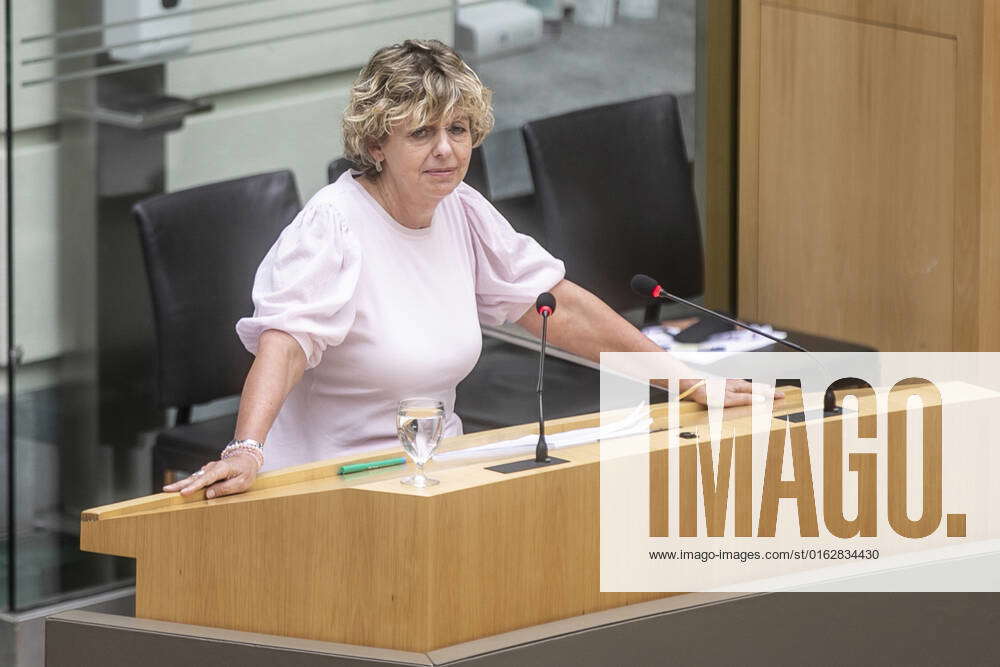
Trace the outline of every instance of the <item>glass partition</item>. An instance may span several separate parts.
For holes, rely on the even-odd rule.
[[[340,120],[355,73],[377,47],[415,36],[460,43],[468,27],[467,11],[491,3],[444,0],[189,0],[151,2],[125,0],[8,0],[4,5],[7,45],[4,163],[3,288],[0,303],[0,335],[11,354],[0,359],[0,384],[6,395],[0,506],[3,517],[0,580],[0,608],[21,610],[132,583],[133,561],[81,552],[78,541],[81,510],[152,492],[152,454],[158,432],[174,423],[178,414],[158,403],[155,339],[149,289],[131,206],[146,197],[236,177],[287,168],[294,173],[302,202],[327,184],[327,163],[341,155]],[[488,195],[521,232],[542,236],[520,129],[524,122],[581,108],[665,92],[678,94],[689,153],[693,152],[695,0],[610,3],[610,14],[602,14],[602,2],[521,2],[528,20],[540,24],[538,35],[488,54],[466,44],[467,58],[495,93],[496,130],[484,147]],[[236,397],[223,397],[192,408],[195,422],[235,411]],[[504,12],[473,23],[480,35],[507,29]]]

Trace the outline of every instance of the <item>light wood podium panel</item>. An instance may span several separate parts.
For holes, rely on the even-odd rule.
[[[507,475],[484,469],[488,465],[527,457],[434,461],[428,471],[441,485],[418,491],[399,482],[411,465],[339,476],[340,465],[404,455],[398,448],[265,473],[247,493],[210,500],[164,493],[89,510],[82,514],[81,549],[137,559],[136,617],[409,651],[426,651],[533,625],[673,595],[669,593],[600,593],[599,588],[599,444],[556,450],[569,463]],[[460,449],[537,432],[533,424],[446,439],[439,451]],[[599,425],[597,414],[546,422],[548,433]],[[681,407],[683,423],[704,423],[706,412],[686,401]],[[665,420],[664,406],[653,407],[654,419]]]
[[[160,494],[84,511],[81,526],[82,550],[136,558],[136,617],[147,619],[396,650],[426,652],[537,625],[685,593],[600,593],[600,443],[555,449],[568,463],[508,474],[486,470],[486,466],[526,458],[467,457],[432,463],[428,472],[442,483],[424,490],[400,484],[403,467],[339,476],[340,465],[403,455],[395,449],[290,468],[261,475],[249,492],[206,501],[201,493],[186,499],[177,494]],[[667,423],[667,405],[652,406],[649,436],[650,537],[668,536],[667,458],[670,447],[693,453],[710,445],[708,411],[702,406],[682,401],[677,426]],[[942,390],[917,381],[893,387],[888,400],[889,420],[904,419],[909,395],[918,395],[925,410],[925,430],[941,419]],[[443,453],[538,432],[533,424],[467,435],[442,441]],[[722,415],[727,436],[745,454],[753,433],[750,407],[731,407]],[[836,391],[838,405],[848,393],[858,398],[858,423],[875,422],[877,401],[871,389]],[[774,433],[806,447],[805,423],[771,419],[770,430]],[[546,421],[548,433],[599,426],[599,414]],[[678,493],[695,492],[706,469],[679,463]],[[782,387],[785,397],[774,402],[773,416],[802,410],[802,393],[797,387]],[[959,383],[947,389],[952,402],[981,399],[981,390]],[[842,488],[842,467],[823,465],[824,488]],[[888,446],[907,448],[907,428],[890,432]],[[679,535],[699,521],[693,512],[677,516]],[[825,418],[826,438],[843,429],[841,416]],[[778,506],[778,485],[764,491],[761,506]],[[940,465],[941,448],[923,459],[924,474]],[[743,511],[734,508],[736,525],[753,523],[748,504]],[[714,499],[716,520],[724,516],[728,493]],[[696,438],[668,438],[668,426],[696,434]],[[942,478],[931,475],[925,493],[938,493]],[[873,489],[858,502],[874,509],[877,498]]]
[[[867,344],[883,350],[1000,350],[1000,35],[1000,3],[996,0],[744,0],[741,5],[739,231],[739,310],[742,317]]]

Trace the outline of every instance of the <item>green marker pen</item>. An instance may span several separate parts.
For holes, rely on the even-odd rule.
[[[354,464],[345,465],[340,468],[339,473],[341,475],[364,471],[374,469],[405,464],[406,458],[401,457],[390,459]]]

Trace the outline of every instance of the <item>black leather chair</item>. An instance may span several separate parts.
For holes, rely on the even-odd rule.
[[[158,402],[161,408],[177,407],[177,425],[158,433],[153,452],[153,486],[156,491],[166,480],[167,471],[192,472],[216,457],[233,436],[236,415],[228,415],[191,423],[191,406],[239,394],[252,359],[235,334],[235,321],[252,312],[251,289],[258,265],[279,234],[301,208],[293,173],[285,170],[226,181],[152,197],[138,202],[132,210],[139,229],[152,297],[157,343],[157,372]]]
[[[328,183],[334,183],[344,172],[353,167],[353,163],[349,160],[343,157],[339,157],[330,162],[327,169],[328,173]]]
[[[523,131],[548,251],[565,261],[568,278],[586,287],[619,312],[647,304],[629,289],[629,280],[636,272],[656,276],[666,289],[684,298],[703,293],[703,253],[691,171],[685,150],[678,104],[673,95],[660,95],[577,111],[525,124]],[[655,319],[657,308],[647,309],[647,320]]]

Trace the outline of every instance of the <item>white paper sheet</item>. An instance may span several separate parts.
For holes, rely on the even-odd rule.
[[[603,427],[595,427],[579,429],[553,434],[546,434],[546,440],[550,450],[590,443],[603,439],[647,433],[652,420],[648,415],[648,405],[644,403],[639,405],[626,417]],[[523,437],[460,450],[449,451],[434,456],[435,460],[449,460],[465,458],[477,458],[487,455],[495,457],[511,456],[534,451],[538,441],[538,434],[534,433]]]

